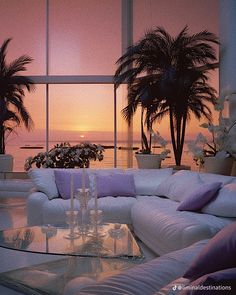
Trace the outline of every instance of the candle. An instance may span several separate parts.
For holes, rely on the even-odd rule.
[[[95,213],[97,216],[98,205],[97,190],[97,180],[95,174],[94,177],[94,195],[95,201],[94,199],[95,205]]]
[[[82,176],[82,190],[84,196],[85,193],[85,169],[83,165]]]
[[[70,202],[71,200],[70,204],[71,208],[70,208],[72,212],[74,209],[74,182],[73,173],[71,173],[70,182],[70,191],[71,195]]]

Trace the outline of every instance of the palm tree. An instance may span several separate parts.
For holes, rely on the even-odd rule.
[[[215,104],[216,96],[216,91],[208,83],[208,79],[207,75],[208,71],[217,67],[215,50],[212,44],[219,44],[218,39],[216,35],[205,30],[190,36],[187,25],[176,37],[171,37],[161,26],[145,34],[144,38],[128,48],[126,53],[117,61],[118,67],[114,77],[114,81],[117,87],[122,83],[128,83],[128,104],[122,111],[125,120],[130,124],[133,117],[139,105],[145,113],[145,123],[148,129],[156,121],[160,121],[165,115],[169,115],[170,133],[176,165],[181,165],[181,160],[185,135],[186,125],[192,113],[196,118],[200,119],[203,117],[211,122],[211,114],[210,105]]]
[[[17,76],[18,72],[26,70],[25,66],[31,62],[32,58],[25,55],[19,57],[8,64],[6,60],[7,47],[11,39],[6,39],[3,43],[0,49],[0,154],[5,154],[5,140],[8,135],[13,131],[15,127],[19,126],[23,123],[25,127],[29,130],[33,127],[33,123],[32,119],[24,104],[23,100],[25,96],[25,88],[27,91],[31,91],[33,87],[33,81],[27,77],[18,75]]]

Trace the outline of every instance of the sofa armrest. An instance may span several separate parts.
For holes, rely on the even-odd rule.
[[[29,226],[43,224],[43,205],[44,203],[49,201],[48,196],[45,194],[41,192],[34,192],[30,194],[27,200],[27,204],[26,208],[27,212],[27,222]]]

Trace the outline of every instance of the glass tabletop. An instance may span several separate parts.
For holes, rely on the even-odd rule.
[[[0,231],[0,247],[21,251],[48,254],[65,255],[87,257],[101,257],[137,259],[142,259],[143,257],[142,253],[133,235],[126,224],[110,224],[102,224],[96,229],[81,231],[75,228],[71,228],[64,226],[54,226],[50,225],[40,226],[25,227],[13,229],[9,229]]]

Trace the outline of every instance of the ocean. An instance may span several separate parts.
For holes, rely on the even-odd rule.
[[[40,152],[45,152],[45,142],[35,141],[27,142],[27,145],[23,146],[28,148],[25,148],[16,144],[8,144],[6,148],[6,152],[14,156],[14,172],[19,172],[24,171],[24,167],[25,159],[30,156],[34,156]],[[114,149],[110,148],[104,150],[104,158],[102,162],[96,161],[90,161],[90,167],[95,168],[108,168],[114,166]],[[117,147],[117,167],[122,168],[127,168],[127,163],[128,151],[124,149],[120,149],[120,147],[125,147],[125,143],[123,141],[119,142],[118,140]],[[187,143],[184,146],[182,161],[182,165],[187,165],[191,167],[191,170],[197,170],[198,168],[192,158],[192,154],[188,152]],[[171,152],[170,158],[165,159],[162,163],[162,167],[164,167],[175,164],[174,157]],[[95,143],[108,146],[112,146],[115,144],[112,142],[106,142],[103,141]],[[133,157],[133,167],[137,169],[137,165],[135,157],[135,151],[136,150],[132,151]],[[134,142],[134,147],[140,147],[140,142]],[[160,149],[154,148],[154,154],[160,152]],[[168,143],[167,148],[172,150],[171,143]],[[50,148],[51,148],[58,142],[54,142],[50,144]],[[78,142],[70,142],[71,145],[78,144]],[[43,149],[35,148],[29,148],[30,147],[40,147],[43,146]]]

